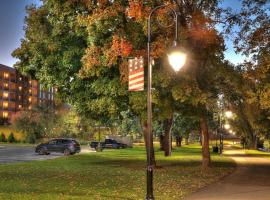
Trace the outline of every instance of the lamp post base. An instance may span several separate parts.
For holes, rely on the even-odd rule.
[[[153,193],[153,167],[154,166],[150,165],[148,166],[147,167],[147,192],[145,200],[153,200],[155,199]]]

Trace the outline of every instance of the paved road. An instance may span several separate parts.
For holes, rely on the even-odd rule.
[[[186,198],[186,200],[255,200],[270,200],[270,158],[264,158],[254,155],[246,155],[243,150],[227,150],[225,152],[226,156],[232,157],[236,162],[238,166],[236,171],[232,174],[226,177],[220,181],[200,190],[192,195]]]
[[[62,156],[63,156],[63,154],[57,153],[53,153],[49,155],[41,155],[35,154],[34,149],[34,147],[20,146],[4,145],[0,145],[0,164],[11,163],[26,161],[39,160],[43,160],[56,158]]]

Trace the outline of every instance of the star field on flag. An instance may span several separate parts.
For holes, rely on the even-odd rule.
[[[144,89],[144,65],[143,58],[141,57],[139,58],[129,59],[128,63],[129,75],[129,91],[143,91]]]

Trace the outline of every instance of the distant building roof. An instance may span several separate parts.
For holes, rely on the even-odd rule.
[[[0,64],[0,70],[6,70],[14,73],[17,71],[13,68],[2,64]]]

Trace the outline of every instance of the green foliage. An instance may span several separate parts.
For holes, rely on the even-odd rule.
[[[52,136],[55,137],[74,137],[78,136],[79,132],[80,132],[79,127],[79,117],[77,114],[77,113],[70,109],[63,109],[58,112],[57,120],[56,120],[52,130]]]
[[[188,138],[191,132],[194,131],[198,130],[199,124],[198,118],[191,116],[183,115],[183,113],[175,113],[174,116],[174,122],[172,128],[172,134],[175,135],[180,135],[184,138]]]
[[[53,127],[56,120],[56,115],[53,109],[49,107],[45,106],[35,106],[30,110],[26,110],[16,113],[16,114],[12,119],[12,123],[15,129],[20,131],[24,133],[27,139],[28,135],[31,135],[28,137],[32,137],[32,135],[35,135],[36,139],[38,139],[44,137],[49,137],[52,132]]]
[[[16,139],[13,133],[14,132],[11,132],[8,137],[7,140],[7,142],[12,143],[16,142]]]
[[[27,143],[34,144],[36,143],[37,138],[36,134],[32,133],[28,133],[25,138],[25,142]]]
[[[221,95],[225,95],[226,107],[232,107],[239,118],[236,126],[245,136],[264,135],[269,131],[268,123],[270,106],[269,101],[270,92],[269,81],[269,14],[267,1],[259,1],[244,0],[241,12],[230,16],[230,11],[219,7],[220,0],[194,1],[129,1],[125,0],[109,1],[100,1],[48,0],[39,8],[31,6],[27,8],[27,14],[25,28],[25,37],[22,41],[20,47],[13,52],[13,56],[20,60],[15,66],[23,73],[38,79],[47,86],[57,86],[60,99],[70,104],[80,116],[107,126],[112,126],[119,122],[122,134],[131,134],[140,132],[140,125],[146,121],[146,92],[128,93],[127,88],[128,73],[127,62],[127,57],[141,56],[146,57],[146,21],[150,10],[158,5],[165,4],[176,8],[179,12],[179,26],[180,44],[189,50],[188,62],[177,74],[171,70],[167,60],[165,59],[166,49],[171,46],[173,39],[174,27],[162,28],[156,22],[157,17],[162,22],[168,21],[168,17],[162,9],[153,20],[152,44],[152,57],[156,60],[153,72],[153,110],[154,128],[158,135],[163,131],[161,125],[165,120],[172,119],[173,113],[181,113],[182,117],[178,125],[177,119],[172,129],[174,133],[182,131],[184,133],[190,132],[191,128],[199,129],[197,122],[199,118],[209,119],[211,128],[216,126],[210,119],[211,112],[216,111],[216,105]],[[248,55],[254,54],[254,62],[245,63],[245,65],[236,67],[230,66],[224,59],[224,35],[216,30],[217,22],[223,21],[228,30],[235,24],[241,25],[239,36],[235,41],[237,50]],[[44,126],[44,122],[39,123],[27,118],[22,120],[21,127],[25,126],[31,122],[30,126],[20,129],[36,134],[37,138],[45,135],[44,127],[47,129],[46,134],[54,134],[50,126]],[[80,123],[66,116],[67,119],[59,119],[60,134],[70,136],[80,134],[77,129]],[[129,111],[135,116],[132,120]]]
[[[6,137],[4,133],[1,133],[0,136],[0,142],[7,142],[7,141]]]
[[[119,133],[124,136],[131,135],[137,137],[141,136],[142,134],[142,129],[140,123],[140,122],[137,116],[129,110],[127,111],[123,111],[119,114],[121,114],[119,122],[120,123],[119,128]]]

